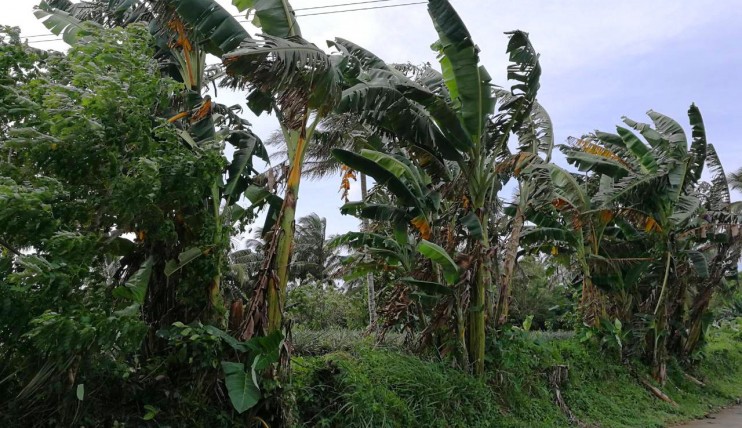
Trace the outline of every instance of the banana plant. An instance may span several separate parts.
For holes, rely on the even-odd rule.
[[[414,79],[406,76],[404,71],[389,65],[365,49],[341,39],[336,40],[363,70],[354,85],[344,90],[337,111],[357,114],[365,123],[391,136],[410,152],[410,158],[422,165],[438,181],[434,186],[447,181],[457,182],[466,192],[451,196],[459,201],[462,208],[459,217],[467,220],[467,226],[460,222],[460,226],[477,232],[467,236],[465,246],[473,258],[474,273],[471,282],[471,303],[468,311],[467,334],[468,355],[474,372],[480,375],[484,370],[486,294],[491,292],[492,249],[490,243],[494,237],[490,225],[490,210],[494,206],[499,182],[496,167],[497,154],[512,133],[518,131],[534,105],[541,69],[535,52],[525,32],[516,31],[508,34],[510,38],[507,50],[513,63],[508,67],[508,77],[517,82],[512,87],[509,102],[497,103],[493,94],[490,76],[480,63],[479,54],[465,25],[447,0],[430,0],[428,10],[439,38],[433,47],[438,54],[441,71],[430,70]]]
[[[516,197],[512,204],[506,212],[511,218],[509,225],[509,236],[505,242],[502,254],[502,271],[498,279],[499,287],[492,321],[497,327],[506,323],[508,316],[511,291],[511,285],[522,233],[525,223],[525,214],[536,192],[536,185],[521,173],[533,163],[549,163],[554,145],[553,128],[550,116],[542,106],[535,101],[530,113],[516,133],[518,137],[518,148],[515,153],[511,153],[507,146],[503,147],[502,161],[498,167],[499,171],[507,177],[516,177],[518,187]],[[507,103],[513,100],[512,94],[501,89],[494,89],[495,93],[502,102]]]
[[[738,248],[734,245],[720,248],[711,242],[716,239],[730,240],[732,227],[738,219],[730,212],[728,185],[712,145],[707,143],[704,124],[699,109],[692,104],[688,112],[692,131],[692,142],[688,140],[685,131],[675,120],[653,111],[648,113],[655,127],[624,118],[626,125],[641,134],[645,142],[627,128],[618,126],[616,134],[598,132],[564,149],[568,160],[580,169],[600,176],[600,185],[591,196],[598,209],[613,212],[616,225],[631,223],[644,238],[639,240],[651,260],[639,279],[651,292],[638,293],[632,311],[643,315],[650,327],[646,340],[655,377],[664,381],[668,350],[680,349],[686,333],[676,330],[675,325],[682,325],[687,316],[684,303],[692,293],[692,281],[705,283],[710,277],[708,260],[716,257],[716,251],[733,258]],[[704,194],[700,179],[706,162],[714,174],[711,189]],[[704,312],[706,297],[701,293],[696,319],[689,347],[693,348],[698,335],[698,314]],[[728,271],[729,263],[716,263],[725,267],[715,272],[715,285]],[[715,231],[710,238],[705,231]]]
[[[531,221],[535,226],[527,227],[523,235],[523,243],[531,244],[540,243],[544,250],[556,256],[560,250],[571,252],[582,277],[582,288],[579,306],[586,324],[596,325],[604,313],[604,307],[593,280],[591,266],[597,258],[602,258],[601,245],[606,229],[613,217],[611,211],[598,209],[593,202],[586,183],[582,179],[554,164],[532,163],[523,174],[534,188],[533,204],[524,214],[524,218]]]

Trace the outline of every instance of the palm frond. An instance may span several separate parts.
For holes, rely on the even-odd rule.
[[[262,34],[261,39],[246,40],[238,49],[226,54],[223,58],[228,76],[223,84],[230,87],[249,87],[254,92],[265,94],[269,93],[277,96],[282,108],[290,111],[292,105],[304,105],[298,100],[303,100],[309,103],[309,107],[327,112],[340,97],[340,86],[341,72],[338,66],[339,59],[328,55],[316,46],[300,38],[284,39]],[[288,123],[289,128],[296,129],[296,124]]]
[[[713,145],[708,143],[706,153],[706,163],[712,175],[712,185],[709,196],[709,208],[712,210],[722,210],[728,207],[731,201],[729,183],[726,176],[720,159]],[[733,176],[732,185],[734,189],[735,181]]]

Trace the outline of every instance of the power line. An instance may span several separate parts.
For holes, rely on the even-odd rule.
[[[365,8],[347,9],[339,11],[327,12],[312,13],[308,14],[297,15],[297,17],[301,17],[321,15],[327,14],[360,11],[375,9],[381,9],[398,7],[416,5],[427,4],[427,1],[420,1],[416,2],[407,3],[391,5],[368,7]]]
[[[381,9],[398,7],[416,5],[424,4],[429,3],[426,1],[418,1],[420,2],[415,2],[392,5],[378,6],[351,9],[339,10],[341,11],[322,12],[296,15],[297,18],[302,17],[335,14],[348,12],[363,11],[377,9]],[[247,20],[238,20],[238,22],[245,23],[251,23]]]
[[[294,9],[294,11],[312,10],[317,9],[332,8],[336,7],[349,6],[364,4],[376,3],[380,3],[392,1],[396,0],[367,0],[365,1],[354,2],[348,3],[331,5],[317,6],[307,7]]]
[[[358,2],[342,3],[329,5],[305,7],[294,9],[295,13],[297,11],[313,10],[332,8],[365,4],[382,3],[393,1],[399,1],[397,0],[367,0]],[[377,6],[373,7],[351,9],[338,11],[331,11],[299,15],[296,17],[306,16],[310,16],[357,11],[404,6],[427,3],[428,2],[419,2],[394,5]],[[27,39],[42,37],[47,37],[53,34],[37,34],[35,35],[22,36],[22,38]],[[42,40],[34,41],[34,43],[40,43],[59,40],[59,37],[54,39]],[[246,16],[239,14],[231,16],[237,18],[243,18]]]

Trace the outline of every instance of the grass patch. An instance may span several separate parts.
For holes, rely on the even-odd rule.
[[[637,377],[648,378],[648,369],[640,365],[627,366],[620,363],[615,356],[604,354],[583,344],[569,335],[552,335],[516,333],[504,338],[488,352],[488,374],[482,379],[477,379],[438,361],[427,360],[405,353],[400,347],[376,348],[366,339],[350,340],[350,335],[342,336],[342,350],[321,354],[310,352],[294,358],[293,388],[296,394],[298,425],[325,427],[566,427],[571,425],[564,413],[555,403],[554,392],[547,377],[555,365],[569,366],[569,380],[561,387],[564,400],[576,417],[585,424],[604,427],[659,427],[703,416],[716,407],[727,404],[742,395],[742,326],[739,321],[735,326],[712,330],[702,363],[690,374],[704,382],[706,386],[699,386],[687,378],[677,364],[670,365],[668,383],[660,388],[677,403],[677,407],[659,400],[637,381]]]

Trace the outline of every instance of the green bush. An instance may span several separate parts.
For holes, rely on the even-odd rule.
[[[302,328],[314,330],[337,328],[342,329],[364,329],[368,324],[368,312],[365,295],[357,290],[347,292],[331,287],[324,288],[321,284],[307,283],[291,289],[288,293],[287,304],[287,317],[293,320],[294,324]]]
[[[563,409],[555,404],[555,391],[548,378],[556,366],[567,366],[569,377],[560,387],[564,401],[576,419],[590,426],[613,427],[659,427],[704,415],[714,407],[728,403],[742,394],[742,343],[739,339],[742,321],[732,324],[711,330],[704,360],[694,372],[675,363],[670,365],[667,385],[656,385],[678,404],[677,408],[654,397],[640,381],[650,379],[648,367],[638,364],[626,365],[591,343],[582,343],[577,336],[561,333],[537,332],[530,333],[516,328],[506,331],[488,352],[487,371],[483,379],[476,378],[439,362],[419,358],[397,350],[373,348],[369,341],[348,339],[342,344],[335,342],[341,350],[324,355],[295,357],[293,361],[293,389],[296,393],[297,425],[331,427],[573,427]],[[702,388],[686,376],[692,376],[706,383]]]

